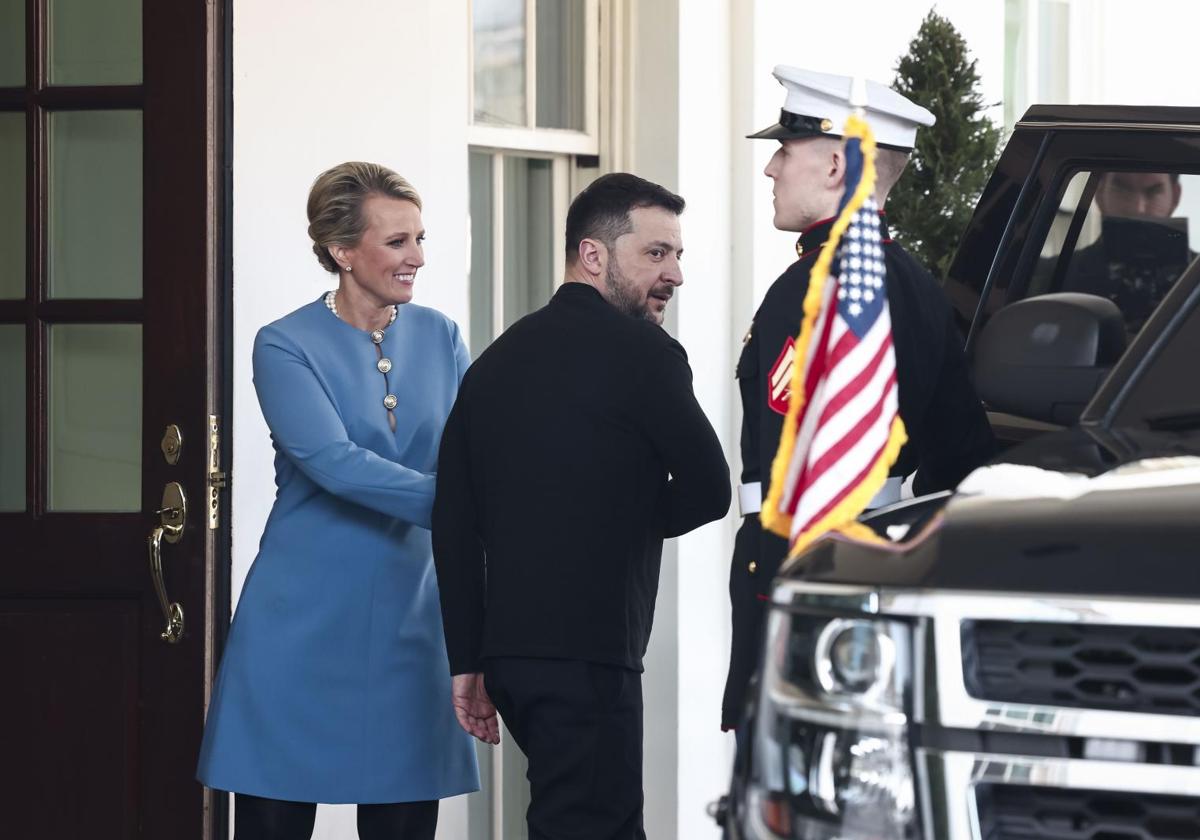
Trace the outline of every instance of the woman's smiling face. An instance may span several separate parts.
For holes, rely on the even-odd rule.
[[[418,268],[424,265],[423,243],[425,236],[420,209],[411,201],[373,194],[364,201],[362,211],[367,224],[360,241],[354,246],[335,249],[334,256],[343,267],[350,266],[352,271],[343,274],[343,281],[349,280],[378,305],[403,304],[411,301]]]

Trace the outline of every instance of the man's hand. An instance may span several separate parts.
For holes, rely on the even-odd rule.
[[[452,698],[456,716],[463,729],[483,742],[495,745],[500,742],[499,723],[496,709],[487,694],[482,673],[457,674],[452,677]]]

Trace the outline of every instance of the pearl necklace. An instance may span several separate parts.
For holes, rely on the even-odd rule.
[[[385,328],[372,331],[371,336],[374,343],[381,344],[383,339],[385,329],[394,323],[398,314],[398,307],[393,304],[391,315]],[[329,290],[324,298],[324,302],[327,308],[336,317],[340,317],[336,304],[336,290]]]

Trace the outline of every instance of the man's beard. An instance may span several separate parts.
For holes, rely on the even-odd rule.
[[[625,276],[621,270],[614,256],[606,266],[605,285],[608,292],[607,301],[622,313],[634,318],[657,323],[657,319],[650,309],[647,296],[639,291]]]

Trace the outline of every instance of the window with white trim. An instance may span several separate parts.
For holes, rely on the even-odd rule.
[[[566,213],[580,163],[596,166],[599,150],[599,42],[600,0],[471,0],[471,89],[469,122],[470,256],[470,349],[476,356],[510,324],[547,302],[560,281],[564,270],[563,242]]]

